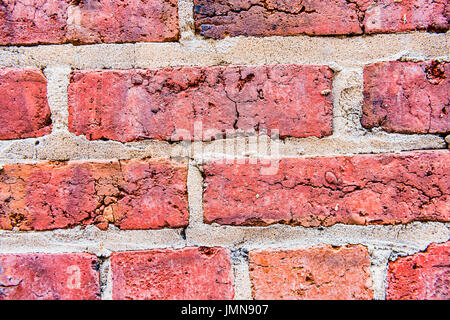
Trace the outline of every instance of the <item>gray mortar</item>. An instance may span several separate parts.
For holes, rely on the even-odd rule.
[[[251,299],[252,295],[246,250],[271,248],[296,249],[325,244],[337,245],[362,244],[368,247],[371,258],[371,271],[375,299],[385,299],[387,264],[399,257],[425,250],[429,244],[448,241],[450,234],[449,223],[416,222],[405,225],[361,226],[340,224],[329,227],[309,228],[280,225],[261,227],[235,227],[204,224],[202,199],[203,181],[201,170],[203,161],[226,158],[231,159],[292,157],[397,152],[410,150],[447,148],[449,141],[438,135],[418,135],[388,134],[378,129],[366,130],[360,126],[363,81],[362,74],[364,65],[380,61],[401,60],[419,61],[429,59],[449,60],[448,42],[450,33],[431,34],[419,32],[351,37],[316,37],[304,36],[253,38],[240,37],[217,40],[204,39],[193,32],[193,4],[191,0],[179,0],[181,40],[175,43],[104,44],[75,46],[71,45],[49,45],[0,47],[0,67],[33,67],[42,69],[48,80],[48,100],[52,112],[53,130],[50,135],[34,139],[0,141],[0,171],[2,164],[20,162],[31,163],[44,160],[157,158],[184,157],[190,160],[187,179],[190,220],[189,226],[184,229],[144,230],[120,230],[111,225],[107,231],[102,231],[93,226],[63,230],[35,232],[0,231],[0,253],[44,252],[49,253],[74,252],[89,252],[100,257],[100,279],[103,299],[112,299],[112,286],[109,257],[112,251],[145,250],[157,248],[181,248],[187,246],[222,246],[231,249],[236,299]],[[324,139],[310,138],[288,138],[271,145],[273,150],[279,149],[278,155],[259,148],[254,138],[233,137],[212,142],[176,143],[149,141],[126,143],[111,141],[90,141],[82,136],[76,136],[68,131],[67,87],[71,69],[110,69],[155,68],[171,66],[258,65],[276,63],[329,65],[335,72],[333,87],[333,135]]]

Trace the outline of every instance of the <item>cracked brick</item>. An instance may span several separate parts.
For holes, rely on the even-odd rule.
[[[12,1],[0,1],[0,45],[31,44],[60,43],[66,42],[66,33],[67,9],[69,5],[66,1],[60,0],[14,0]]]
[[[190,139],[207,140],[240,131],[255,132],[278,130],[281,137],[306,137],[311,136],[322,137],[330,135],[332,130],[332,95],[321,95],[322,91],[331,89],[333,72],[326,66],[274,65],[270,66],[186,67],[144,70],[90,71],[76,71],[72,73],[69,88],[69,130],[78,135],[85,135],[89,140],[108,139],[126,142],[147,139],[170,140],[174,141]],[[196,123],[201,123],[202,131],[199,135],[194,131]]]
[[[0,45],[19,45],[72,43],[77,44],[102,43],[143,42],[157,42],[178,40],[179,35],[177,0],[155,0],[113,1],[75,0],[71,1],[57,0],[15,0],[13,1],[0,1]]]
[[[401,257],[394,261],[389,263],[387,283],[386,298],[390,300],[448,300],[450,297],[450,241],[442,244],[431,244],[425,252],[420,252],[411,256]]]
[[[194,18],[196,31],[206,37],[218,39],[228,36],[286,36],[303,34],[310,35],[351,35],[367,33],[386,33],[422,30],[445,32],[449,26],[448,2],[444,0],[437,1],[425,0],[410,0],[396,1],[384,0],[380,1],[366,0],[332,0],[294,1],[284,0],[280,1],[266,0],[221,0],[217,1],[209,0],[194,0]]]
[[[249,256],[250,260],[249,265],[250,277],[253,290],[253,297],[258,300],[342,300],[367,300],[373,298],[372,283],[370,269],[370,259],[366,247],[360,245],[341,247],[324,246],[295,250],[280,250],[276,249],[257,251],[250,251]]]
[[[77,43],[106,43],[129,42],[158,42],[178,40],[179,36],[178,15],[177,0],[155,0],[109,1],[81,0],[75,5],[68,7],[67,36],[70,42]]]
[[[35,137],[39,137],[50,133],[52,129],[51,113],[47,99],[47,80],[41,71],[37,69],[5,68],[0,68],[0,110],[1,114],[0,121],[0,140],[11,139],[19,139]]]
[[[112,293],[115,300],[133,299],[144,300],[156,299],[161,300],[183,300],[187,299],[192,300],[228,300],[233,299],[234,293],[231,265],[231,255],[228,249],[216,247],[210,248],[200,247],[199,248],[165,249],[112,253],[111,258],[112,282],[113,286]]]
[[[227,164],[211,161],[203,165],[205,179],[204,196],[204,219],[206,223],[215,223],[227,225],[266,225],[279,223],[309,227],[328,226],[338,223],[363,225],[370,224],[397,224],[415,221],[449,221],[449,205],[450,185],[447,177],[450,154],[449,150],[407,152],[398,154],[365,155],[326,157],[289,158],[271,162],[271,166],[277,168],[271,175],[261,174],[264,164]]]
[[[187,172],[186,162],[141,160],[128,160],[95,162],[75,161],[59,163],[17,164],[6,164],[0,172],[0,228],[8,230],[15,228],[22,230],[49,230],[94,224],[101,229],[107,229],[109,222],[122,229],[153,229],[185,227],[188,223],[187,194],[186,186]]]
[[[96,270],[97,258],[93,255],[85,253],[51,254],[37,253],[30,253],[26,254],[0,254],[0,300],[95,300],[100,299],[100,293],[99,274]]]
[[[362,125],[367,128],[380,127],[387,132],[406,133],[448,133],[450,129],[450,63],[429,60],[424,62],[382,62],[369,65],[364,68],[364,95],[363,114],[361,120]]]

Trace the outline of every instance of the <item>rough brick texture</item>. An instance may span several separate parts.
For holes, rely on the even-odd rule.
[[[205,182],[204,201],[205,222],[212,223],[239,225],[262,225],[278,223],[307,226],[329,226],[336,223],[355,224],[390,224],[407,223],[413,221],[449,221],[450,217],[449,197],[450,193],[450,184],[448,178],[448,164],[450,160],[450,152],[447,150],[437,151],[410,152],[398,154],[366,155],[288,159],[279,160],[277,173],[262,176],[260,164],[227,164],[211,162],[204,165]]]
[[[448,0],[403,0],[399,1],[387,0],[371,0],[363,2],[370,4],[365,12],[364,23],[364,28],[366,33],[384,33],[403,32],[417,30],[435,32],[444,32],[449,29],[450,13],[450,8]]]
[[[73,42],[88,43],[134,42],[153,41],[157,42],[177,40],[179,36],[177,0],[145,0],[113,1],[111,0],[99,2],[94,0],[81,0],[79,4],[68,8],[68,39]]]
[[[16,228],[23,230],[48,230],[60,228],[68,228],[78,225],[94,224],[104,230],[110,222],[123,229],[155,229],[167,227],[181,227],[188,224],[188,216],[186,187],[187,169],[185,163],[142,160],[125,160],[119,161],[22,164],[7,164],[0,172],[0,228],[9,230]]]
[[[100,298],[99,274],[97,270],[97,258],[92,255],[84,253],[50,254],[40,254],[30,253],[28,254],[6,254],[0,255],[0,300],[92,300]]]
[[[450,241],[443,244],[433,244],[429,246],[425,252],[421,252],[411,256],[398,258],[396,261],[389,263],[388,278],[387,299],[394,300],[450,300]]]
[[[318,66],[276,65],[278,66],[226,67],[208,67],[204,68],[190,67],[146,70],[104,71],[76,71],[72,74],[69,89],[69,130],[79,135],[83,134],[89,139],[110,139],[125,142],[149,138],[162,140],[199,139],[207,139],[240,130],[245,132],[278,129],[281,137],[289,136],[298,137],[316,136],[321,137],[331,134],[332,108],[332,99],[330,93],[333,72],[327,67]],[[201,123],[203,136],[195,134],[194,123]]]
[[[111,259],[113,294],[113,299],[153,299],[200,300],[233,299],[234,293],[230,257],[230,252],[223,248],[211,248],[201,247],[199,248],[169,249],[134,252],[113,253]]]
[[[41,71],[36,69],[0,68],[0,140],[9,139],[17,139],[42,136],[50,133],[52,127],[51,114],[47,99],[47,81]]]
[[[380,127],[388,132],[409,133],[445,133],[450,132],[450,63],[434,61],[418,62],[381,62],[366,66],[364,70],[364,98],[363,115],[361,121],[363,126],[367,128]]]
[[[370,259],[366,247],[358,245],[354,246],[334,248],[330,246],[322,246],[304,249],[287,251],[281,250],[251,251],[249,255],[250,261],[249,267],[251,280],[253,288],[253,298],[262,300],[285,299],[291,300],[296,299],[317,300],[324,299],[337,300],[372,299],[373,295],[370,269]]]
[[[267,36],[276,35],[285,36],[302,34],[313,35],[341,35],[371,33],[383,33],[400,32],[416,30],[445,31],[449,29],[449,15],[448,2],[444,0],[405,0],[401,1],[383,0],[379,1],[367,0],[330,0],[295,1],[285,0],[280,1],[266,0],[194,0],[194,9],[195,29],[203,36],[215,38],[223,38],[227,36]]]
[[[86,0],[69,1],[59,0],[14,0],[0,3],[0,45],[15,44],[63,43],[70,42],[79,44],[90,43],[106,43],[148,41],[168,41],[178,39],[179,35],[177,0],[135,0],[123,2],[108,0],[104,1]]]
[[[49,43],[62,43],[66,42],[66,29],[68,1],[60,0],[13,0],[9,1],[0,1],[0,45],[30,44]]]

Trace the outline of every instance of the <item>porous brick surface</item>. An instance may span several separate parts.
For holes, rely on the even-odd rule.
[[[26,254],[0,254],[0,300],[96,300],[100,298],[100,292],[99,273],[97,269],[98,263],[97,259],[94,255],[83,253],[49,254],[43,253],[30,253]]]
[[[14,0],[0,3],[0,45],[60,44],[70,42],[77,44],[98,43],[145,42],[157,42],[177,40],[179,36],[177,0],[153,0],[109,1],[81,0],[72,1],[58,0]]]
[[[51,114],[47,99],[47,80],[41,71],[36,69],[6,68],[0,68],[0,140],[11,139],[18,139],[43,136],[50,133],[52,128]]]
[[[394,300],[448,300],[450,297],[450,241],[442,244],[433,244],[428,247],[426,251],[405,257],[401,257],[394,261],[389,263],[388,274],[387,299]]]
[[[364,68],[364,96],[363,115],[361,119],[362,125],[367,128],[380,127],[388,132],[409,133],[446,133],[450,131],[450,63],[429,60],[424,62],[381,62],[369,65]]]
[[[194,0],[194,13],[195,25],[197,32],[204,36],[218,39],[228,36],[288,36],[301,34],[314,35],[349,35],[369,33],[387,33],[411,31],[415,30],[446,31],[449,26],[448,2],[444,0],[435,1],[425,0],[408,0],[398,1],[384,0],[380,1],[364,0],[347,1],[343,0],[284,1],[240,0]]]
[[[15,228],[22,230],[48,230],[93,224],[105,230],[109,222],[123,229],[156,229],[168,227],[173,228],[187,225],[188,219],[186,184],[187,172],[186,164],[168,161],[135,160],[92,162],[85,161],[60,163],[16,164],[6,165],[0,172],[0,228],[8,230]]]
[[[73,71],[69,88],[69,130],[75,133],[85,135],[89,140],[108,139],[124,142],[146,139],[168,140],[173,141],[194,139],[196,140],[216,138],[239,131],[250,132],[278,130],[281,137],[306,137],[310,136],[323,137],[331,134],[332,100],[330,92],[333,73],[328,67],[320,66],[278,65],[274,66],[185,67],[148,70],[84,71]],[[200,126],[200,134],[196,134],[196,127]]]
[[[370,259],[366,247],[358,245],[359,246],[338,247],[322,246],[296,250],[279,250],[275,249],[259,251],[251,251],[249,256],[250,260],[249,264],[250,276],[253,288],[253,298],[260,300],[322,300],[337,300],[372,299],[373,293],[371,289],[372,283],[370,271]]]
[[[209,299],[213,300],[232,299],[234,295],[233,282],[231,272],[230,252],[226,249],[217,247],[210,248],[204,247],[197,248],[169,249],[114,253],[111,258],[113,289],[113,298],[121,300],[126,299],[141,299],[200,300]]]
[[[228,164],[211,161],[204,165],[205,183],[204,198],[204,215],[206,223],[214,223],[236,225],[264,225],[278,223],[307,226],[329,226],[337,223],[354,224],[390,224],[407,223],[413,221],[449,221],[449,202],[450,186],[447,175],[450,151],[433,151],[411,152],[399,154],[363,155],[332,157],[285,158],[271,164],[277,167],[273,174],[262,174],[262,166],[258,164]]]

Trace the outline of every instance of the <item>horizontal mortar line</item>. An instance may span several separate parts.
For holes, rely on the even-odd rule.
[[[321,153],[308,153],[296,154],[296,155],[287,153],[276,156],[255,155],[249,156],[234,156],[229,154],[209,153],[204,153],[193,156],[178,156],[174,157],[168,156],[145,155],[141,157],[137,156],[123,157],[106,157],[86,158],[76,157],[68,159],[66,157],[56,158],[51,157],[35,159],[19,158],[0,158],[0,165],[11,164],[36,164],[44,162],[95,162],[116,161],[121,160],[125,161],[134,159],[162,161],[165,160],[192,160],[194,166],[202,163],[215,161],[248,160],[272,160],[295,159],[301,159],[319,157],[352,157],[358,155],[378,155],[399,154],[408,152],[433,151],[443,151],[448,149],[444,147],[440,148],[426,149],[417,147],[417,148],[390,151],[372,151],[362,152],[357,150],[338,153],[329,153],[325,152]]]
[[[245,226],[226,226],[202,224],[187,228],[187,240],[182,239],[180,234],[185,228],[142,230],[121,230],[111,226],[107,231],[99,230],[94,225],[85,228],[77,227],[70,229],[58,229],[46,231],[20,231],[0,230],[1,239],[0,246],[1,251],[5,240],[17,239],[34,241],[38,240],[45,241],[64,246],[68,245],[65,238],[71,245],[75,244],[83,246],[89,243],[106,243],[117,244],[114,238],[120,237],[120,243],[132,244],[137,246],[146,244],[152,247],[158,246],[167,247],[177,246],[202,245],[205,241],[200,241],[191,238],[189,234],[199,235],[208,233],[209,237],[206,241],[210,243],[220,243],[232,246],[261,241],[250,238],[254,236],[272,232],[279,234],[280,239],[276,241],[270,240],[264,238],[262,242],[266,245],[282,244],[290,241],[299,242],[300,240],[327,239],[334,243],[338,242],[359,241],[370,242],[377,241],[388,244],[397,245],[409,245],[407,240],[396,240],[402,232],[407,232],[410,236],[416,234],[421,236],[425,228],[430,228],[433,233],[432,239],[443,239],[433,235],[437,228],[447,234],[447,239],[450,238],[450,222],[424,222],[416,221],[411,223],[392,225],[355,225],[337,224],[325,227],[307,227],[278,224],[251,227]],[[392,239],[379,238],[377,235],[370,237],[376,231],[384,232],[382,236],[388,236]],[[146,236],[143,242],[135,241],[138,236]],[[343,232],[350,232],[350,236],[342,236]],[[233,235],[240,232],[243,234],[233,236]],[[170,241],[169,236],[175,238]]]
[[[27,247],[21,247],[18,251],[16,246],[9,249],[0,248],[0,254],[11,254],[44,253],[52,254],[63,253],[88,253],[105,257],[110,257],[111,253],[117,252],[138,251],[143,251],[163,249],[172,249],[176,250],[191,247],[219,247],[226,248],[233,251],[245,248],[250,251],[267,250],[299,250],[324,245],[340,246],[355,245],[359,244],[375,250],[392,250],[400,256],[410,255],[419,252],[424,251],[431,243],[444,243],[450,239],[429,239],[418,244],[414,244],[403,242],[386,241],[375,239],[338,238],[330,239],[320,239],[313,241],[309,238],[304,238],[284,239],[278,242],[264,243],[252,243],[252,240],[236,243],[225,243],[222,241],[211,241],[207,243],[201,242],[190,242],[183,244],[173,242],[169,243],[162,241],[160,243],[142,244],[137,244],[134,242],[125,242],[122,247],[118,246],[116,242],[100,241],[88,241],[84,240],[72,241],[70,246],[66,243],[59,243],[55,241],[46,241],[39,239],[43,244],[41,246],[37,245],[31,245],[25,241],[21,240],[22,245]],[[97,245],[101,242],[101,248]],[[108,250],[108,246],[114,247]]]
[[[190,42],[201,42],[208,45],[243,41],[273,41],[286,40],[286,42],[291,42],[297,40],[309,40],[308,45],[313,41],[326,41],[349,42],[358,41],[362,40],[368,42],[376,38],[384,40],[398,40],[398,38],[414,38],[422,36],[425,37],[446,37],[450,35],[450,30],[443,32],[436,32],[418,31],[386,33],[359,34],[345,35],[312,35],[302,34],[285,36],[277,35],[264,36],[260,37],[256,36],[246,36],[242,35],[229,37],[222,39],[217,39],[205,37],[194,33],[193,37],[189,37],[186,39],[181,38],[177,41],[164,41],[160,42],[154,41],[140,41],[122,42],[100,43],[92,43],[76,44],[68,42],[62,43],[28,44],[22,44],[0,45],[0,50],[5,48],[10,49],[26,48],[47,47],[63,46],[76,48],[93,47],[118,46],[119,47],[125,46],[130,47],[138,45],[153,45],[158,46],[178,44],[183,45]]]
[[[36,65],[41,66],[59,64],[73,65],[78,69],[124,69],[145,68],[151,59],[154,68],[171,66],[188,65],[210,66],[235,64],[250,65],[275,64],[267,61],[265,57],[278,53],[284,54],[290,48],[302,49],[303,47],[312,52],[323,49],[325,44],[332,52],[336,49],[346,49],[354,44],[346,42],[354,42],[355,38],[338,38],[302,36],[294,36],[292,37],[268,37],[264,38],[252,37],[239,37],[221,40],[197,39],[179,42],[170,42],[156,43],[146,42],[115,44],[91,44],[76,46],[70,44],[26,46],[6,46],[0,47],[0,51],[9,52],[20,61],[15,65],[31,66]],[[365,36],[359,37],[357,45],[363,47],[360,51],[344,55],[347,60],[360,62],[350,64],[355,65],[362,65],[376,61],[385,61],[396,60],[406,54],[403,46],[399,47],[397,52],[386,51],[382,56],[375,59],[361,59],[365,54],[379,47],[381,42],[389,48],[389,40],[398,45],[399,40],[406,41],[419,46],[422,38],[433,37],[445,42],[450,32],[433,34],[417,32],[419,33],[392,34]],[[268,43],[275,42],[282,42],[288,48],[278,46],[254,55],[261,60],[256,63],[242,63],[242,58],[236,57],[234,50],[251,45],[258,45],[262,40]],[[308,57],[303,51],[288,56],[287,60],[299,60],[306,64],[323,64],[328,65],[331,61],[338,60],[344,56],[339,50],[328,54],[321,53]],[[107,54],[96,62],[89,62],[89,58],[96,52],[123,53],[127,52],[133,56],[124,62],[111,59]],[[199,63],[198,55],[203,53],[219,59],[216,62],[207,61]],[[439,56],[427,54],[425,59],[444,58],[448,57],[448,51],[444,47],[437,50],[443,51]],[[54,52],[60,51],[61,60],[49,59],[46,53],[49,48]],[[168,50],[179,50],[178,55],[171,57],[167,55]],[[152,60],[156,51],[163,57],[156,62]],[[150,54],[151,58],[144,57],[148,49],[157,49]],[[184,53],[194,53],[193,57],[185,57]],[[375,37],[380,43],[371,44]],[[333,39],[331,45],[324,42]],[[31,58],[32,62],[27,64],[27,58]],[[25,64],[21,61],[20,57],[25,58]],[[423,48],[424,51],[437,49]],[[73,57],[65,57],[72,52]],[[82,58],[86,54],[88,58]],[[143,54],[144,58],[138,58]],[[224,63],[225,59],[230,60]],[[78,61],[81,57],[83,61]],[[100,64],[103,68],[98,68]],[[7,63],[0,64],[11,65]]]
[[[392,57],[391,55],[384,58],[364,61],[357,63],[348,64],[344,61],[341,66],[337,63],[340,61],[333,60],[333,58],[321,61],[311,60],[306,61],[302,60],[296,60],[299,62],[294,62],[293,60],[269,63],[262,61],[258,63],[232,62],[222,63],[222,62],[206,64],[184,63],[180,63],[176,62],[167,64],[168,63],[155,64],[150,66],[146,65],[136,66],[119,66],[109,65],[103,62],[93,63],[88,66],[80,66],[76,63],[56,62],[58,63],[48,62],[39,62],[37,59],[33,58],[34,64],[24,63],[12,63],[12,64],[0,62],[0,68],[16,67],[17,68],[35,68],[44,69],[50,66],[68,66],[72,68],[72,70],[99,70],[103,71],[114,70],[120,70],[157,69],[183,67],[216,67],[239,66],[254,66],[277,65],[285,65],[289,64],[304,65],[321,65],[328,66],[336,72],[340,72],[341,69],[354,68],[360,68],[373,63],[380,62],[399,61],[400,59],[403,61],[416,61],[418,62],[428,60],[441,60],[446,62],[450,62],[450,56],[444,55],[423,57],[419,59],[400,56],[398,57]]]
[[[151,152],[151,147],[164,147],[167,149],[161,152],[174,152],[178,150],[181,152],[188,152],[192,149],[205,148],[214,148],[217,144],[232,145],[236,145],[237,142],[241,142],[243,146],[248,146],[253,145],[258,142],[241,141],[245,139],[263,138],[264,143],[279,143],[280,148],[297,148],[314,143],[318,147],[326,148],[326,144],[333,142],[355,142],[355,147],[345,147],[342,153],[338,152],[327,153],[324,149],[324,152],[310,153],[303,154],[300,156],[311,156],[324,154],[331,155],[342,155],[354,153],[354,152],[363,154],[366,152],[359,152],[357,149],[365,146],[365,144],[373,142],[382,142],[386,143],[385,151],[367,152],[370,153],[390,153],[389,147],[398,147],[398,143],[414,143],[416,139],[437,139],[434,141],[428,141],[431,147],[434,142],[434,146],[430,149],[424,149],[419,146],[415,149],[408,148],[403,150],[436,150],[445,149],[444,137],[438,134],[409,134],[383,133],[379,135],[367,133],[366,135],[334,135],[322,138],[310,137],[301,138],[287,137],[278,140],[274,139],[267,135],[251,136],[237,136],[230,138],[218,139],[211,141],[181,141],[173,142],[149,139],[145,141],[141,141],[124,143],[119,141],[109,140],[88,140],[81,137],[83,136],[75,136],[64,140],[65,142],[69,141],[82,143],[79,149],[79,153],[85,153],[85,146],[97,147],[120,147],[135,152]],[[11,140],[0,140],[0,148],[8,149],[16,144],[29,143],[30,152],[36,150],[35,142],[60,141],[60,137],[53,137],[51,134],[46,136],[35,138]],[[194,158],[199,156],[212,154],[209,150],[208,152],[197,152],[194,157],[182,154],[181,157],[186,157]],[[282,157],[290,157],[289,153],[284,153],[280,150]],[[77,148],[71,148],[72,154],[78,154]],[[241,158],[246,158],[254,155],[249,155],[238,154]],[[262,152],[253,156],[265,156]],[[0,158],[0,160],[10,160],[14,158]],[[40,160],[34,158],[29,160]],[[438,141],[441,145],[437,145]],[[225,155],[230,153],[222,153]]]

